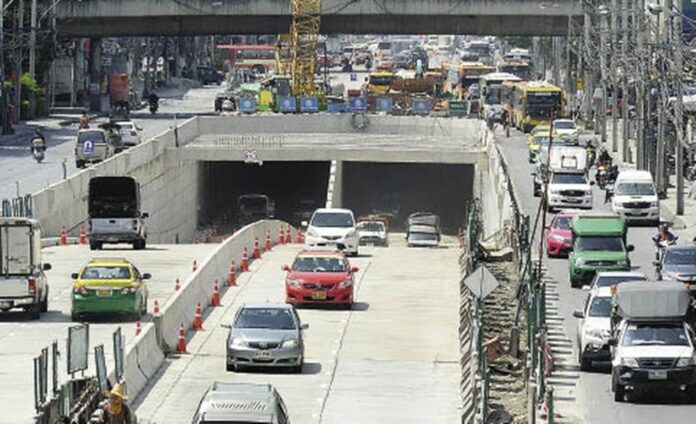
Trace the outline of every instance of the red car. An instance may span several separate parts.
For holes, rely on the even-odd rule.
[[[329,250],[306,250],[299,253],[291,266],[285,265],[281,268],[287,272],[285,284],[286,290],[286,303],[295,305],[312,304],[337,304],[348,308],[352,307],[353,299],[354,275],[358,271],[358,267],[352,267],[342,252]]]
[[[555,215],[547,228],[546,234],[547,256],[552,257],[567,256],[572,247],[572,231],[571,229],[572,219],[575,213],[574,211],[561,211]]]

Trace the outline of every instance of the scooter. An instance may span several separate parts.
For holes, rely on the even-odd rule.
[[[46,150],[44,142],[42,139],[37,137],[37,138],[32,139],[32,145],[31,149],[32,155],[37,162],[37,163],[41,163],[45,158],[45,150]]]
[[[666,248],[677,244],[678,237],[676,237],[672,240],[655,241],[655,248],[656,246],[655,257],[656,263],[661,263],[662,257]]]

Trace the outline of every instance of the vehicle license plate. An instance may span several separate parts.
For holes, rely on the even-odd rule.
[[[270,358],[271,354],[270,352],[266,351],[261,351],[256,353],[256,357],[261,359]]]
[[[648,378],[651,380],[666,380],[667,378],[667,371],[665,370],[650,370],[648,374]]]
[[[572,198],[566,198],[566,201],[570,203],[581,203],[582,201],[582,199]]]
[[[325,291],[318,291],[320,292],[316,292],[312,293],[312,299],[315,300],[326,300],[326,298],[327,296]]]
[[[108,297],[112,296],[112,290],[110,289],[100,289],[96,291],[96,295],[99,297]]]

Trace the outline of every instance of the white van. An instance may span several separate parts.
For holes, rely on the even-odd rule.
[[[612,203],[612,210],[628,221],[632,221],[649,222],[657,224],[659,221],[659,208],[658,199],[653,182],[651,173],[648,171],[634,170],[626,170],[620,172],[614,186],[614,193]]]

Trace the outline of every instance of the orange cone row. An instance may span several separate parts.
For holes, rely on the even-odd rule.
[[[67,234],[66,227],[62,225],[59,242],[61,246],[67,246],[68,244]]]
[[[198,265],[196,260],[194,260],[192,266],[192,271],[195,272],[196,272],[197,268]]]
[[[256,237],[254,243],[252,254],[253,259],[259,259],[261,258],[261,254],[260,250],[259,241],[258,237]]]
[[[160,309],[158,300],[155,300],[154,303],[153,311],[153,315],[156,317],[158,317],[160,313]]]
[[[202,314],[202,309],[201,304],[202,303],[198,302],[195,309],[195,312],[193,324],[193,330],[196,331],[203,331]]]
[[[186,333],[185,328],[183,323],[181,323],[179,330],[178,336],[177,349],[177,353],[178,353],[182,354],[187,353],[186,344]]]
[[[304,244],[305,240],[304,234],[301,229],[298,229],[296,239],[296,243],[299,244]]]
[[[179,291],[180,289],[180,279],[177,277],[175,281],[175,285],[174,289],[175,291]]]
[[[242,272],[246,272],[249,271],[249,263],[248,250],[246,246],[245,246],[243,250],[242,260],[241,263],[241,267],[240,267]]]
[[[284,230],[282,226],[280,226],[278,242],[279,245],[281,245],[285,244],[285,239]]]
[[[79,244],[81,245],[85,245],[87,244],[87,240],[85,230],[85,225],[81,226],[81,230],[79,238]]]
[[[217,279],[215,279],[213,287],[213,292],[212,296],[211,305],[213,307],[219,307],[220,305],[220,299],[219,284]]]
[[[270,230],[267,230],[266,235],[264,246],[264,251],[267,252],[271,251],[272,249],[272,244],[271,239]]]
[[[291,227],[292,226],[288,225],[287,230],[285,236],[285,241],[284,239],[285,244],[291,244],[292,242]]]
[[[228,277],[228,286],[232,286],[236,285],[236,267],[235,262],[233,259],[231,262],[230,269]]]
[[[141,321],[139,319],[136,323],[135,334],[137,336],[141,333],[142,329]]]

